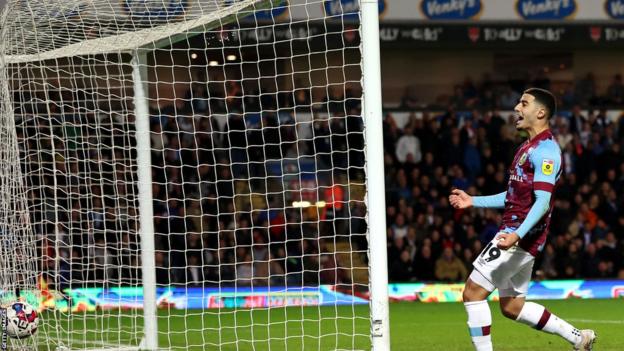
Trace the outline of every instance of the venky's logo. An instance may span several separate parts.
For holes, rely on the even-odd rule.
[[[325,0],[323,4],[324,10],[326,15],[331,16],[343,16],[349,19],[357,19],[359,11],[359,0]],[[383,15],[387,8],[386,0],[378,0],[378,10],[380,15]]]
[[[429,19],[448,20],[456,20],[473,19],[479,15],[483,8],[482,0],[421,0],[420,8],[424,16]]]
[[[189,7],[189,0],[162,0],[158,1],[150,0],[123,0],[122,3],[124,11],[127,12],[130,17],[140,20],[159,21],[167,21],[182,16]]]
[[[556,20],[567,19],[575,14],[577,7],[576,0],[517,0],[515,8],[521,18],[528,20]]]
[[[607,0],[604,5],[605,11],[611,18],[616,19],[624,19],[624,0]]]
[[[257,11],[253,14],[249,16],[250,19],[254,19],[261,20],[272,20],[283,21],[287,20],[288,16],[288,11],[289,5],[288,0],[281,0],[277,2],[273,1],[273,5],[269,9]]]

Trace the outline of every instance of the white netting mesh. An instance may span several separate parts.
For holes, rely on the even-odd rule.
[[[3,291],[28,290],[42,296],[34,301],[43,311],[40,333],[27,341],[44,349],[131,349],[146,345],[142,305],[142,274],[139,201],[151,201],[154,214],[158,340],[160,349],[279,350],[370,349],[368,304],[358,296],[368,286],[363,127],[361,115],[361,63],[358,12],[342,15],[324,14],[324,1],[252,1],[114,0],[80,1],[42,0],[11,2],[3,14],[1,67],[4,75],[0,137],[1,223],[10,233],[7,249],[19,253],[22,246],[28,260],[3,260],[0,277]],[[136,120],[149,117],[153,200],[141,198],[138,191]],[[132,55],[140,55],[139,67],[145,81],[149,116],[136,116]]]
[[[15,123],[13,116],[12,106],[3,99],[0,109],[0,190],[0,258],[0,308],[4,309],[21,297],[33,305],[38,305],[39,295],[36,288],[38,272],[37,268],[38,254],[36,248],[39,240],[33,235],[27,202],[26,188],[22,181],[22,174],[18,144],[18,137],[15,131]],[[0,96],[6,97],[9,93],[6,83],[1,85]],[[31,339],[15,343],[18,345],[30,346],[34,344]],[[7,82],[6,71],[2,71],[0,78],[2,82]],[[1,324],[0,328],[4,328]]]

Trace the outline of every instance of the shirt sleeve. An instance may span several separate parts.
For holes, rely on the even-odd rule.
[[[495,195],[485,196],[473,196],[472,201],[473,199],[473,207],[482,208],[505,208],[505,201],[507,192],[503,192]]]
[[[561,168],[561,153],[557,144],[551,140],[541,142],[536,149],[531,153],[530,157],[534,170],[533,190],[536,191],[540,190],[551,193],[560,174]]]
[[[551,140],[542,142],[531,154],[531,161],[534,168],[534,175],[533,190],[536,199],[524,220],[516,232],[522,239],[541,219],[549,209],[552,192],[561,170],[561,154],[558,145]]]
[[[548,192],[540,190],[536,190],[534,191],[536,199],[526,217],[516,232],[521,239],[535,226],[549,209],[551,196],[551,192]]]

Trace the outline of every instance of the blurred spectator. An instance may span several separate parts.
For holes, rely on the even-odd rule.
[[[419,107],[419,103],[417,95],[417,87],[414,85],[410,85],[405,88],[405,90],[404,94],[401,100],[401,108],[408,109],[412,109],[417,108]]]
[[[559,108],[562,109],[569,109],[578,102],[575,100],[574,83],[572,82],[568,82],[570,83],[564,85],[561,92],[561,100]]]
[[[480,174],[482,169],[481,157],[480,153],[478,149],[478,143],[477,138],[473,137],[468,140],[468,142],[465,147],[464,152],[464,166],[465,166],[470,180],[475,180],[476,176]]]
[[[420,162],[422,158],[420,143],[420,141],[413,133],[412,127],[406,127],[403,132],[403,135],[398,139],[395,147],[395,151],[397,160],[401,163],[412,163],[416,164]]]
[[[405,222],[404,215],[400,213],[396,216],[394,225],[392,227],[393,233],[393,237],[402,239],[406,237],[408,232],[408,227]]]
[[[595,278],[599,277],[600,273],[598,267],[600,263],[600,258],[597,252],[596,245],[593,243],[589,243],[586,248],[585,252],[583,256],[583,277],[588,278]]]
[[[545,69],[539,69],[535,78],[532,83],[533,87],[549,90],[551,89],[551,81],[546,74],[546,73]]]
[[[425,245],[421,249],[419,253],[414,261],[414,270],[415,276],[418,280],[425,281],[432,281],[436,279],[436,277],[434,274],[436,268],[436,264],[435,260],[432,255],[432,251],[430,246]]]
[[[607,103],[614,105],[622,105],[624,102],[624,85],[622,81],[622,77],[621,74],[616,74],[613,79],[612,83],[608,86],[606,97]]]
[[[464,90],[461,85],[456,85],[454,88],[453,94],[450,98],[449,105],[456,108],[464,108],[468,106],[466,102],[466,100]]]
[[[156,278],[157,285],[164,286],[168,285],[170,282],[170,278],[168,265],[166,261],[166,255],[161,251],[157,251],[155,254]]]
[[[580,104],[585,106],[590,105],[594,105],[596,102],[596,87],[595,78],[593,73],[589,72],[585,77],[575,83],[575,100]]]
[[[545,279],[553,279],[558,277],[556,262],[557,258],[552,244],[547,244],[540,258],[540,262],[536,276]]]
[[[581,257],[578,246],[573,242],[568,245],[568,249],[566,253],[562,258],[562,266],[563,274],[560,278],[571,279],[580,278],[581,264]]]
[[[237,254],[237,258],[235,274],[236,282],[237,285],[242,286],[251,285],[253,277],[253,265],[251,255],[242,248],[242,250],[237,250],[237,252],[242,252],[239,254]]]
[[[465,107],[471,108],[477,103],[479,95],[477,88],[471,77],[466,77],[464,81],[462,86],[463,96],[465,103]]]
[[[506,110],[512,110],[517,104],[520,99],[521,95],[512,89],[510,85],[505,85],[501,94],[499,98],[500,103],[499,104],[500,108]]]
[[[390,266],[389,275],[389,279],[394,282],[406,282],[414,279],[413,269],[414,270],[412,259],[409,252],[406,248],[405,250],[401,251],[399,256],[393,260]]]
[[[583,116],[580,105],[576,104],[572,109],[570,119],[569,117],[570,123],[570,127],[569,129],[571,133],[576,134],[580,133],[582,129],[584,124],[587,120],[587,118],[584,114]]]
[[[448,282],[456,282],[465,280],[467,276],[467,270],[466,268],[460,259],[456,257],[451,247],[446,247],[443,251],[442,256],[436,261],[435,266],[435,276],[437,280]]]

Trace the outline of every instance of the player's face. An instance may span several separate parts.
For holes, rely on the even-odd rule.
[[[535,97],[529,94],[523,94],[518,103],[514,108],[516,121],[515,120],[515,125],[518,130],[523,130],[531,128],[537,121],[545,116],[545,110],[542,105],[535,101]]]

